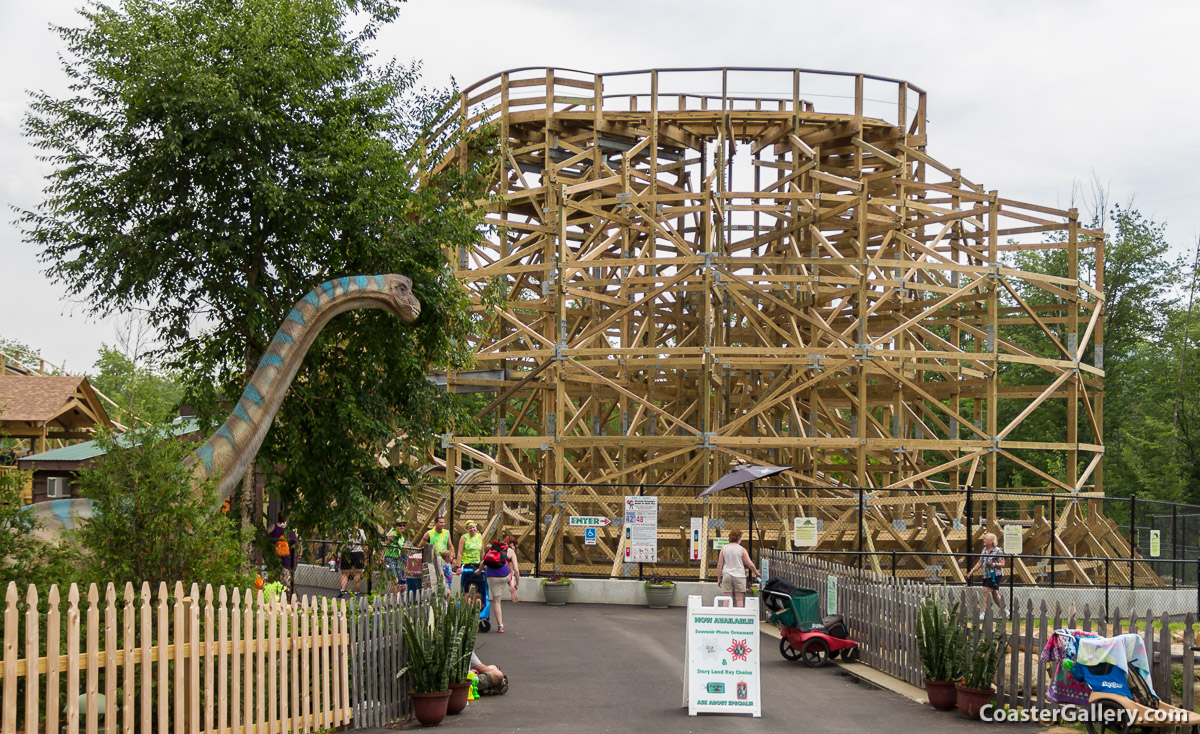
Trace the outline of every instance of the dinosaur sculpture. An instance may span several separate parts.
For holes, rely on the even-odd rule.
[[[210,478],[216,478],[218,503],[231,495],[259,449],[302,361],[317,335],[334,316],[352,310],[378,307],[392,313],[406,323],[413,324],[420,314],[421,304],[412,294],[410,279],[399,274],[343,277],[321,284],[296,303],[275,335],[231,414],[209,438],[185,460],[190,467],[193,484],[197,486]],[[92,515],[91,501],[86,499],[63,499],[38,503],[26,507],[40,518],[43,527],[35,536],[53,540]]]

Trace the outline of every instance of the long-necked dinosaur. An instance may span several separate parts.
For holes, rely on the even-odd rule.
[[[379,308],[393,313],[406,323],[413,324],[420,314],[421,304],[412,293],[410,279],[402,275],[345,276],[321,284],[296,303],[278,330],[229,417],[207,440],[186,459],[195,486],[215,477],[218,503],[230,496],[259,449],[302,361],[317,335],[334,316],[355,309]],[[66,530],[91,517],[91,501],[86,499],[63,499],[38,503],[27,508],[41,519],[43,527],[36,535],[46,538],[57,538]]]

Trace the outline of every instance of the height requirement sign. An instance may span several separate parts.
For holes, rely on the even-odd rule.
[[[646,562],[653,563],[657,562],[657,525],[658,497],[626,496],[624,525],[625,533],[625,561],[641,563]]]

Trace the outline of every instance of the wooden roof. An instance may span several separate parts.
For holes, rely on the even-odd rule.
[[[86,378],[75,376],[46,376],[0,375],[0,431],[12,437],[41,437],[67,439],[92,438],[98,426],[112,426],[111,421]]]

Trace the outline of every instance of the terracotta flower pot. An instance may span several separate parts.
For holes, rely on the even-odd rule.
[[[435,693],[410,693],[415,716],[420,723],[425,726],[435,726],[440,724],[445,718],[451,692],[447,691]]]
[[[959,684],[955,684],[957,696],[957,707],[963,716],[970,719],[979,719],[981,708],[992,700],[995,689],[991,688],[984,690],[967,688]]]
[[[447,710],[447,714],[452,715],[461,713],[466,707],[468,703],[468,698],[471,685],[471,681],[467,680],[460,683],[456,683],[450,684],[450,696]]]
[[[935,681],[923,679],[929,702],[936,710],[949,710],[954,708],[956,704],[956,683],[952,681]]]

